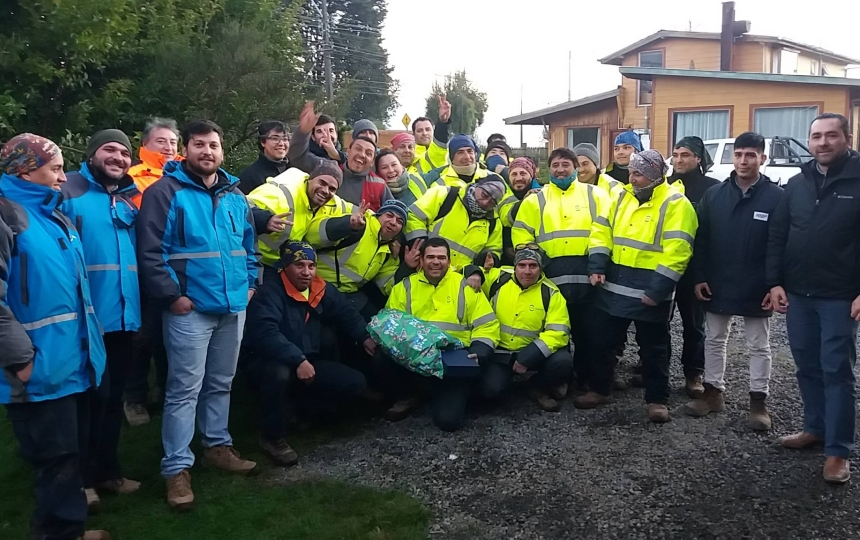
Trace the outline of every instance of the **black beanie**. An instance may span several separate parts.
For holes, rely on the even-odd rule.
[[[102,145],[113,142],[118,143],[126,147],[131,154],[132,149],[130,141],[126,134],[117,129],[105,129],[94,134],[90,139],[87,146],[84,159],[89,160]]]
[[[500,140],[496,140],[488,145],[484,154],[486,158],[492,149],[496,148],[500,149],[505,153],[506,157],[510,160],[513,156],[512,150],[508,144]]]

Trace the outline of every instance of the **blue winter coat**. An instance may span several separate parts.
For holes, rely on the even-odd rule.
[[[216,184],[207,190],[200,179],[192,178],[183,163],[169,161],[164,168],[164,176],[145,191],[136,228],[139,266],[146,293],[166,307],[179,297],[186,296],[193,302],[196,310],[202,313],[219,314],[241,312],[247,307],[249,288],[255,288],[259,268],[252,215],[245,197],[238,189],[239,180],[219,168]]]
[[[134,227],[138,211],[132,199],[139,192],[130,176],[120,180],[118,189],[111,194],[95,179],[85,162],[79,172],[68,173],[66,183],[62,186],[63,201],[61,208],[75,226],[82,241],[96,315],[105,332],[136,331],[141,325],[140,289],[136,253],[136,238]]]
[[[4,207],[0,227],[0,354],[0,404],[50,400],[81,392],[100,383],[105,366],[105,351],[101,331],[91,299],[83,248],[72,223],[57,209],[62,196],[57,191],[5,174],[0,179],[0,193]],[[34,362],[30,380],[25,385],[5,367],[25,365],[29,361]]]

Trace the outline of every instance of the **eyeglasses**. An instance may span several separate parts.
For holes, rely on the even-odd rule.
[[[270,136],[265,139],[271,142],[277,143],[288,142],[290,138],[283,136]]]
[[[524,249],[528,249],[535,250],[540,249],[539,245],[535,243],[531,242],[529,243],[517,244],[519,245],[515,246],[515,250],[518,251]]]

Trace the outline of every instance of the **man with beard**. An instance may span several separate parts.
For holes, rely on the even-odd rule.
[[[249,203],[238,188],[239,180],[220,168],[223,158],[221,128],[207,120],[190,122],[183,130],[185,161],[167,163],[164,178],[146,191],[137,228],[138,258],[144,285],[151,298],[161,303],[164,310],[164,339],[168,357],[168,373],[162,429],[162,441],[165,454],[160,470],[167,483],[167,501],[171,508],[189,510],[194,502],[189,471],[195,460],[190,446],[195,430],[195,416],[199,417],[205,461],[209,466],[245,475],[255,472],[256,463],[242,459],[234,449],[228,426],[231,388],[236,369],[244,325],[245,309],[257,287],[258,265],[255,253],[255,235]]]
[[[390,150],[386,149],[379,152],[375,160],[375,166],[376,174],[384,180],[395,199],[407,205],[411,205],[427,191],[427,187],[420,175],[413,173],[403,167],[402,162],[397,154]],[[407,144],[401,141],[412,136],[407,133],[400,133],[392,139],[392,143],[401,142],[401,147]]]
[[[258,141],[260,152],[258,159],[239,174],[240,188],[246,195],[267,181],[267,179],[275,177],[287,170],[290,165],[287,157],[290,141],[289,142],[290,133],[285,123],[275,120],[267,120],[260,123],[258,127]]]
[[[123,414],[123,393],[133,354],[133,336],[141,327],[141,311],[138,270],[135,246],[135,223],[138,211],[133,199],[139,192],[128,172],[131,165],[131,143],[124,133],[114,128],[95,133],[89,140],[81,170],[68,174],[61,191],[65,199],[60,208],[75,225],[82,243],[96,316],[102,326],[107,359],[103,378],[91,407],[90,423],[91,429],[89,463],[84,463],[84,483],[89,507],[94,510],[100,505],[97,490],[125,495],[139,489],[139,482],[123,478],[118,457],[118,446]]]
[[[400,145],[395,145],[392,139],[392,147],[401,159],[403,166],[412,172],[421,175],[427,174],[432,170],[445,165],[447,158],[447,145],[449,137],[448,127],[449,128],[451,113],[451,105],[447,100],[445,95],[439,95],[438,100],[438,120],[435,127],[430,119],[426,117],[420,117],[412,122],[412,134],[414,138],[414,148],[411,154],[411,162],[404,159],[408,152],[405,148],[401,154]]]
[[[318,157],[335,161],[341,164],[346,163],[346,154],[341,150],[341,146],[338,139],[338,133],[335,121],[331,116],[321,114],[312,129],[311,136],[309,143],[309,152]]]
[[[536,174],[536,168],[533,161],[526,157],[521,157],[513,160],[505,171],[507,175],[508,184],[517,201],[510,209],[508,219],[512,223],[516,221],[516,217],[520,206],[525,197],[531,193]],[[511,227],[503,227],[503,244],[502,265],[513,265],[514,261],[514,246],[512,242],[512,236]]]
[[[377,211],[383,202],[394,198],[383,180],[371,173],[377,148],[375,140],[359,132],[348,148],[346,163],[340,165],[343,172],[343,180],[338,190],[338,194],[342,199],[355,205],[367,202],[373,211]],[[288,154],[290,162],[303,171],[309,174],[323,159],[309,152],[309,136],[320,115],[314,111],[313,102],[307,102],[300,115],[298,128],[293,135]]]
[[[614,143],[614,157],[613,162],[608,165],[603,173],[624,184],[629,184],[629,177],[628,166],[630,161],[630,157],[635,153],[643,151],[643,147],[639,136],[633,131],[626,131],[617,136]]]

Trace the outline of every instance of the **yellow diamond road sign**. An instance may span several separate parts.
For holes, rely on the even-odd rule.
[[[408,114],[404,114],[403,119],[402,117],[402,122],[405,127],[408,128],[411,122],[411,119]]]

